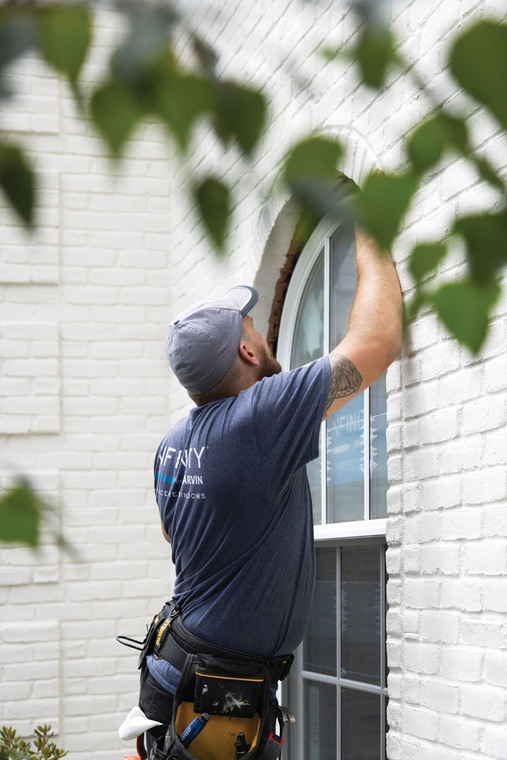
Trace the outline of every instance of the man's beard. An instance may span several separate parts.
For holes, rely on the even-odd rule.
[[[262,354],[260,358],[259,371],[259,379],[267,378],[282,372],[282,368],[275,358],[271,351],[267,350],[263,345],[262,350]]]

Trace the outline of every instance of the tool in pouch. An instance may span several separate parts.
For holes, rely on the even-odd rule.
[[[120,642],[140,650],[139,668],[149,654],[165,659],[182,672],[174,697],[173,712],[166,735],[154,745],[149,760],[274,760],[280,760],[283,743],[282,733],[285,725],[294,721],[293,716],[272,697],[272,688],[288,674],[293,657],[267,659],[235,652],[211,645],[190,634],[183,626],[178,609],[170,602],[154,617],[143,643],[126,637],[117,637]],[[203,723],[201,715],[210,715],[203,731],[193,735],[190,748],[185,740],[185,732],[196,719]],[[275,733],[277,720],[280,729]],[[207,653],[199,653],[202,646]]]

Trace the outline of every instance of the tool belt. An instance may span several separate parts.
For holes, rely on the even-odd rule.
[[[273,688],[288,675],[293,659],[293,654],[282,657],[266,658],[226,649],[209,643],[187,631],[182,622],[179,609],[171,602],[167,602],[162,610],[154,617],[142,646],[138,665],[142,668],[149,654],[165,660],[182,672],[174,697],[173,710],[166,736],[154,747],[150,760],[254,760],[279,760],[282,751],[284,726],[294,721],[293,716],[272,697]],[[185,747],[185,729],[200,715],[202,730]]]

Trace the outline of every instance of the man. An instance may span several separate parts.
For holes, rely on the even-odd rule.
[[[328,356],[284,374],[260,333],[255,329],[250,313],[257,300],[257,292],[245,286],[234,288],[218,301],[205,301],[187,308],[171,325],[166,345],[170,366],[197,406],[164,437],[155,459],[155,491],[165,537],[171,543],[176,572],[174,600],[181,610],[181,620],[188,631],[213,645],[268,658],[291,653],[300,644],[308,624],[314,584],[314,557],[311,501],[305,466],[318,456],[320,423],[378,379],[399,353],[402,339],[402,296],[392,258],[377,251],[372,240],[359,228],[356,232],[357,285],[345,338]],[[148,717],[167,725],[180,671],[167,661],[149,657],[143,669],[140,706]]]

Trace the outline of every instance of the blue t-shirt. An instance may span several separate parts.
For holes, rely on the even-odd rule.
[[[155,457],[155,493],[164,527],[170,537],[176,573],[174,599],[182,608],[182,620],[189,631],[211,643],[241,651],[268,656],[291,653],[303,639],[311,610],[315,574],[311,499],[305,466],[319,454],[319,432],[329,387],[330,364],[327,356],[306,366],[262,380],[236,397],[229,397],[195,408],[164,437]]]

